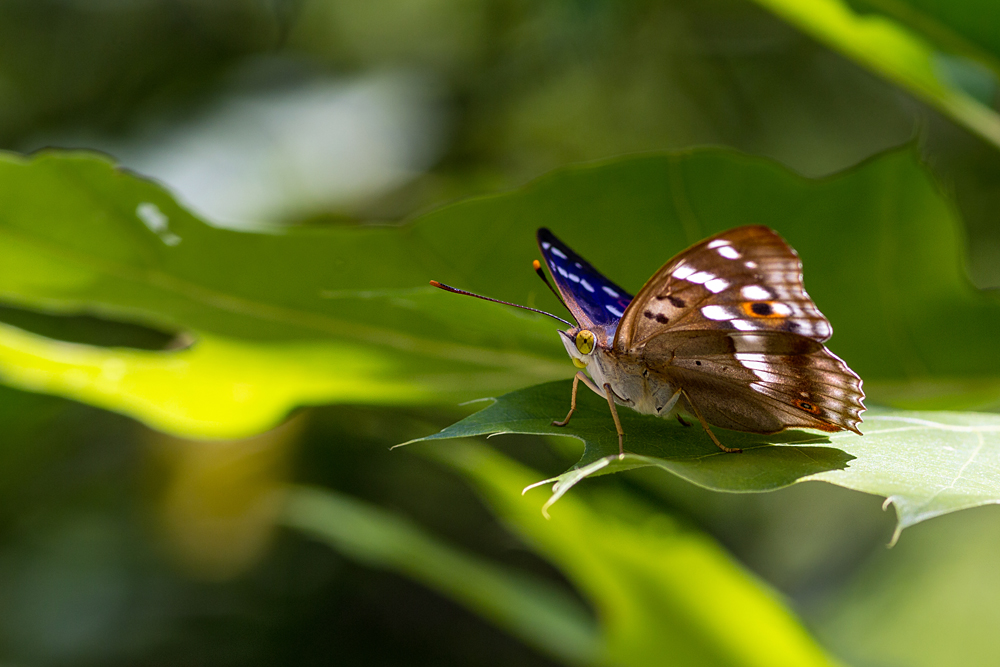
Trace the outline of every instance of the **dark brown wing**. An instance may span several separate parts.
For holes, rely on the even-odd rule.
[[[662,267],[644,286],[629,305],[618,326],[614,346],[619,352],[633,352],[653,337],[665,332],[712,329],[731,331],[779,331],[798,334],[819,342],[827,340],[832,334],[832,327],[804,290],[801,263],[796,252],[775,232],[764,226],[746,226],[724,232],[698,243],[679,254]]]
[[[864,410],[862,381],[847,365],[818,342],[800,335],[781,332],[688,331],[666,333],[649,340],[639,355],[651,372],[660,374],[676,387],[682,388],[695,408],[710,424],[724,428],[759,433],[772,433],[791,427],[806,427],[829,431],[850,430],[859,434],[860,413]]]

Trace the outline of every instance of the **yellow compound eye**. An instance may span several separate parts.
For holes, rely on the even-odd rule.
[[[592,331],[586,330],[582,330],[575,336],[575,344],[579,352],[583,354],[590,354],[594,349],[596,345],[596,338]]]

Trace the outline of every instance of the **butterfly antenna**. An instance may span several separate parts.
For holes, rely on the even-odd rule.
[[[465,295],[526,310],[542,314],[559,321],[571,327],[575,326],[572,323],[545,311],[481,295],[449,286],[436,281],[432,280],[429,283],[433,286],[449,292]]]
[[[537,259],[533,261],[533,267],[536,273],[542,280],[558,300],[568,311],[572,312],[564,300],[562,296],[552,285],[545,274],[540,262]]]

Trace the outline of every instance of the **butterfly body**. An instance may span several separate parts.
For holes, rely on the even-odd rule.
[[[721,233],[684,250],[656,272],[634,298],[604,276],[546,229],[538,230],[538,242],[559,292],[579,325],[559,333],[574,364],[588,373],[577,375],[570,413],[560,424],[565,424],[573,412],[578,381],[608,399],[621,439],[622,433],[614,405],[625,405],[638,412],[666,417],[681,412],[696,416],[719,447],[728,451],[709,430],[709,425],[756,433],[774,433],[790,427],[858,431],[863,395],[860,378],[822,344],[832,335],[832,328],[803,289],[799,255],[773,231],[762,226],[746,226]]]
[[[577,348],[574,341],[580,330],[571,330],[563,332],[562,339],[568,353],[578,367],[585,368],[596,387],[610,386],[615,403],[626,406],[642,414],[665,416],[671,415],[680,395],[667,374],[652,370],[641,356],[623,355],[616,352],[609,345],[598,342],[594,352],[588,355],[582,354]]]

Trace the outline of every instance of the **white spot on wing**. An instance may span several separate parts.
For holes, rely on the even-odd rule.
[[[619,310],[612,305],[608,304],[605,306],[608,311],[614,315],[619,318],[623,316],[623,312]]]
[[[757,285],[748,285],[741,288],[741,293],[744,299],[757,301],[762,300],[767,300],[771,298],[771,293],[762,287]]]
[[[702,284],[715,278],[714,274],[705,271],[701,271],[689,276],[685,279],[690,282],[698,284]]]
[[[705,283],[705,288],[714,293],[718,293],[724,290],[729,286],[729,282],[721,278],[715,278]]]
[[[732,320],[731,323],[734,328],[741,331],[750,331],[755,330],[756,326],[751,322],[744,320]]]
[[[551,243],[547,242],[543,242],[542,244],[542,248],[547,251],[550,247],[551,249]]]
[[[558,273],[565,278],[569,279],[569,275],[567,271],[561,267],[556,267]]]
[[[733,260],[740,259],[741,255],[734,247],[726,245],[718,248],[717,251],[719,255],[727,259]]]
[[[767,371],[759,370],[751,370],[761,381],[767,382],[773,384],[779,384],[782,380],[781,376]]]
[[[792,309],[786,304],[778,302],[771,303],[772,312],[780,316],[786,317],[792,314]]]
[[[745,366],[747,366],[747,362],[755,362],[762,363],[766,361],[766,355],[758,353],[741,353],[737,352],[734,355],[738,361]]]
[[[577,275],[572,273],[568,273],[568,279],[574,282],[579,283],[581,279]]]
[[[588,291],[592,293],[595,291],[593,287],[584,279],[580,279],[580,284]]]
[[[553,247],[551,250],[553,255],[554,255],[562,259],[567,259],[567,257],[562,251],[557,248]]]
[[[695,269],[692,267],[686,265],[682,265],[673,271],[671,275],[675,278],[680,280],[687,279],[691,275],[695,273]]]
[[[602,290],[610,296],[615,298],[619,297],[619,295],[616,291],[612,289],[607,286],[602,286]]]
[[[744,266],[749,269],[755,269],[759,266],[756,262],[752,261],[748,261],[744,263]]]
[[[709,305],[701,308],[702,315],[709,319],[718,321],[735,319],[736,315],[732,313],[730,309],[724,306],[716,305]]]

